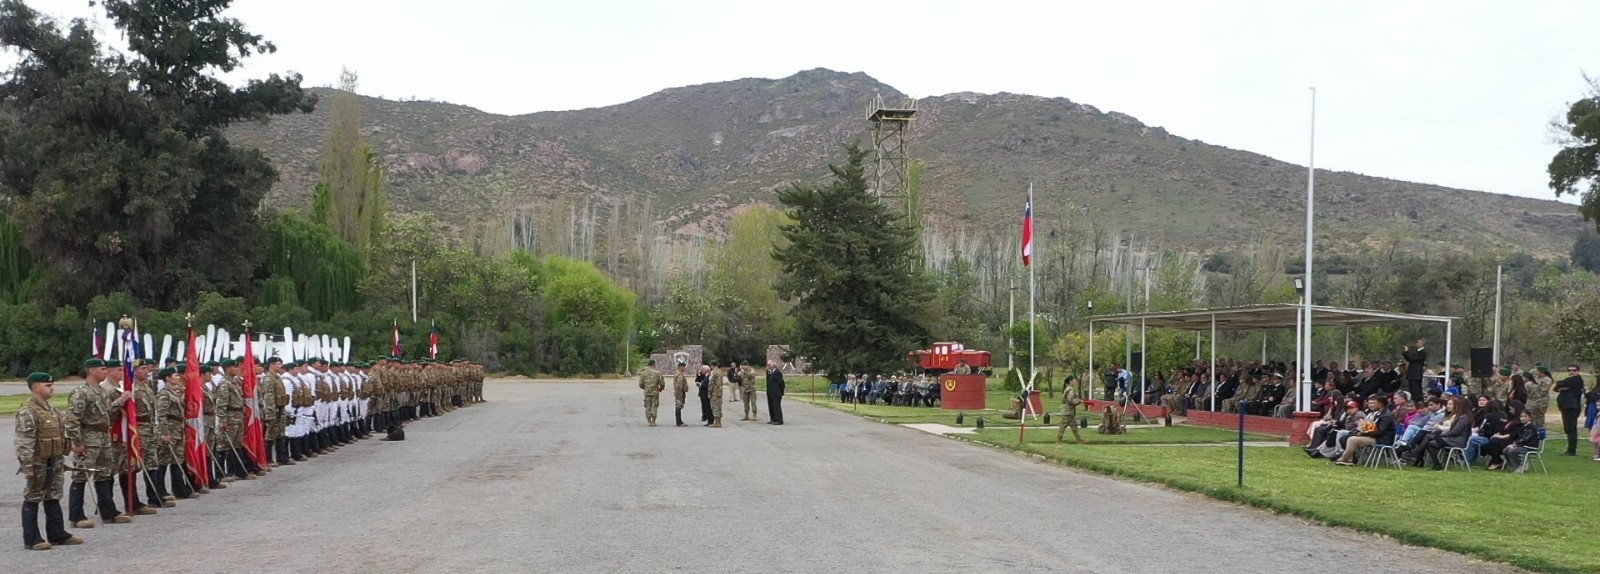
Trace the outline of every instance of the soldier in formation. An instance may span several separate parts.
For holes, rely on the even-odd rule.
[[[681,427],[686,426],[682,418],[682,411],[685,405],[687,393],[687,367],[684,362],[678,361],[676,365],[676,370],[673,376],[673,388],[675,404],[675,416],[676,426]]]
[[[15,448],[25,486],[22,513],[24,546],[36,550],[84,542],[66,531],[68,520],[75,529],[95,527],[84,507],[91,488],[97,516],[106,524],[129,524],[135,515],[150,515],[181,500],[195,499],[234,480],[258,478],[278,466],[294,464],[366,437],[385,423],[441,414],[482,401],[483,368],[463,359],[446,364],[385,358],[377,367],[362,363],[333,363],[315,358],[294,364],[275,357],[266,360],[249,410],[259,417],[268,464],[258,464],[246,447],[245,384],[237,358],[197,366],[204,396],[199,436],[205,437],[213,480],[208,484],[197,481],[185,454],[187,367],[183,362],[159,370],[150,360],[136,360],[131,391],[124,390],[124,364],[95,358],[83,362],[87,380],[69,395],[66,409],[57,409],[49,403],[54,393],[53,378],[47,372],[30,375],[27,383],[32,396],[17,412]],[[60,501],[67,472],[73,473],[65,517]],[[121,434],[128,404],[134,408],[130,437]],[[118,509],[115,491],[122,490],[123,508]],[[40,510],[46,518],[43,531],[38,527]],[[137,482],[144,481],[143,496]]]

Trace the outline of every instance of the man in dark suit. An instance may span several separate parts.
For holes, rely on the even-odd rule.
[[[769,417],[769,425],[783,425],[781,402],[785,387],[783,374],[774,361],[768,361],[768,370],[766,376],[766,388]]]
[[[1428,354],[1425,348],[1426,343],[1425,339],[1418,339],[1414,350],[1409,347],[1403,346],[1402,356],[1407,363],[1405,377],[1411,398],[1415,400],[1422,396],[1423,378]]]
[[[1567,438],[1567,448],[1562,456],[1576,456],[1577,440],[1577,426],[1578,416],[1583,404],[1583,395],[1585,388],[1585,384],[1579,370],[1579,365],[1575,363],[1568,366],[1568,377],[1556,383],[1553,388],[1557,393],[1557,404],[1562,416],[1563,428]]]
[[[712,407],[708,389],[710,366],[702,365],[699,372],[695,378],[697,393],[700,402],[702,415],[702,422],[709,424],[712,422]]]

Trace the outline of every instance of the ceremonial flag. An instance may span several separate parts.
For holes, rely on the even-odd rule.
[[[186,347],[185,396],[185,419],[186,425],[184,436],[185,459],[194,485],[202,486],[210,483],[207,439],[204,426],[202,422],[204,391],[201,385],[199,356],[195,332],[191,324],[189,330],[189,341]]]
[[[1033,220],[1030,194],[1030,199],[1025,205],[1025,213],[1022,234],[1022,260],[1025,266],[1031,265],[1031,257],[1033,253]]]
[[[256,463],[259,468],[267,468],[268,464],[266,447],[258,397],[258,367],[254,353],[252,335],[246,322],[245,345],[242,370],[245,410],[244,414],[246,422],[243,446],[248,454]]]
[[[436,324],[430,319],[430,359],[437,359],[439,334]]]
[[[135,469],[142,466],[142,446],[137,433],[137,412],[136,401],[130,400],[124,404],[124,413],[119,425],[122,442],[126,445],[128,457],[126,470],[127,475],[128,500],[137,500],[135,489]],[[130,395],[134,392],[134,386],[136,382],[136,362],[142,356],[136,324],[125,317],[122,332],[122,365],[124,377],[122,390]]]
[[[103,350],[101,337],[97,324],[92,324],[92,357],[98,357],[102,356],[102,350]]]
[[[393,322],[393,334],[392,351],[391,355],[397,357],[402,355],[402,347],[400,335],[398,328],[397,320]]]

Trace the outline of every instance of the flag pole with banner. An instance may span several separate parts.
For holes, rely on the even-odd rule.
[[[1022,259],[1024,266],[1028,268],[1029,278],[1029,358],[1028,379],[1023,382],[1023,394],[1020,433],[1025,434],[1025,428],[1028,415],[1032,413],[1031,400],[1034,382],[1035,366],[1035,338],[1034,334],[1036,321],[1035,310],[1035,286],[1034,269],[1031,264],[1033,256],[1034,234],[1033,187],[1030,182],[1028,190],[1028,197],[1025,207],[1022,240]],[[1023,440],[1019,433],[1019,442]]]
[[[246,422],[243,447],[259,469],[268,468],[260,407],[258,396],[259,389],[258,365],[255,357],[252,324],[246,320],[243,324],[245,331],[243,363],[241,373],[243,380],[242,388],[245,407],[244,415]]]
[[[191,313],[188,317],[188,342],[186,346],[185,391],[185,423],[184,440],[185,458],[194,485],[201,487],[210,484],[210,471],[206,444],[207,438],[202,420],[203,412],[204,391],[201,385],[198,347]]]
[[[430,359],[437,359],[439,335],[436,323],[430,319]]]
[[[126,474],[127,500],[137,502],[136,481],[137,469],[142,466],[142,448],[137,431],[138,422],[136,401],[128,400],[123,407],[124,411],[119,427],[120,438],[127,451],[127,462],[123,470]],[[124,378],[121,390],[129,396],[133,394],[137,378],[137,362],[142,356],[136,322],[128,316],[123,316],[120,322],[122,365]]]

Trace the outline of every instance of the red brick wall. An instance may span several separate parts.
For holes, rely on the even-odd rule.
[[[1279,436],[1290,439],[1292,445],[1295,437],[1299,437],[1302,443],[1306,442],[1304,427],[1296,424],[1302,419],[1285,419],[1261,416],[1245,415],[1245,430],[1250,433]],[[1239,424],[1239,414],[1233,413],[1210,412],[1192,409],[1187,414],[1188,424],[1228,429],[1237,429]],[[1297,425],[1301,432],[1294,432]]]

